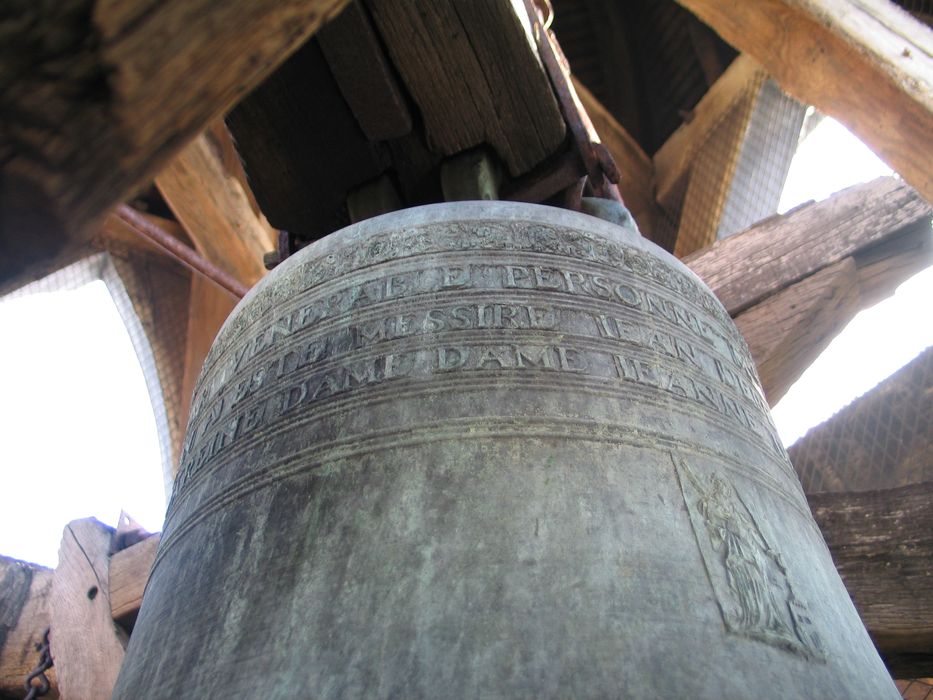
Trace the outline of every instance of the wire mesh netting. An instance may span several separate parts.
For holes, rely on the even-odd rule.
[[[187,333],[190,274],[176,263],[151,255],[137,255],[115,252],[100,252],[88,247],[86,256],[55,272],[0,297],[0,304],[28,295],[75,290],[97,280],[103,281],[124,324],[137,357],[148,389],[160,445],[162,468],[166,492],[170,491],[174,464],[177,460],[183,431],[182,396],[185,338]]]
[[[805,490],[809,493],[825,491],[860,491],[891,488],[933,480],[933,466],[928,457],[933,447],[933,348],[929,348],[867,395],[855,401],[835,415],[832,419],[815,428],[788,450]]]
[[[777,212],[783,189],[798,142],[806,112],[806,106],[782,92],[775,80],[769,79],[763,83],[750,117],[717,232],[717,239],[728,237]]]
[[[777,83],[758,72],[736,95],[715,126],[707,132],[697,148],[692,167],[677,191],[667,196],[657,234],[660,244],[668,243],[679,257],[712,244],[715,240],[732,235],[777,212],[782,190],[801,135],[807,107],[781,91]]]

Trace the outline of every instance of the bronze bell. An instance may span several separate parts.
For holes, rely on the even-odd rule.
[[[843,586],[770,418],[746,345],[717,299],[683,264],[640,237],[630,221],[620,226],[587,215],[535,205],[490,202],[433,205],[370,219],[322,239],[281,264],[242,301],[215,341],[201,375],[163,538],[114,697],[138,700],[187,697],[312,698],[891,698],[899,697]]]

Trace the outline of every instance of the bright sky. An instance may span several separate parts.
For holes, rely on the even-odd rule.
[[[63,528],[71,519],[92,516],[114,526],[122,508],[152,532],[160,529],[165,506],[161,461],[155,422],[144,378],[127,332],[103,282],[97,281],[73,291],[36,294],[0,303],[0,323],[7,340],[0,344],[0,428],[3,440],[0,492],[5,495],[0,513],[0,553],[54,567]],[[933,342],[933,329],[928,310],[933,294],[933,267],[904,284],[893,298],[857,316],[775,408],[774,415],[784,442],[788,444],[902,366]],[[823,121],[801,146],[790,173],[781,206],[782,212],[812,198],[819,200],[844,187],[891,171],[841,126],[829,119]]]
[[[0,343],[0,430],[3,436],[0,493],[5,494],[0,512],[0,554],[55,567],[64,526],[73,519],[93,516],[115,527],[121,507],[152,532],[160,530],[165,506],[161,458],[155,422],[142,371],[126,329],[103,281],[96,281],[72,291],[37,293],[0,303],[0,328],[4,329],[5,342]]]
[[[810,428],[823,422],[837,411],[909,362],[933,342],[933,322],[928,304],[933,297],[933,268],[927,268],[900,286],[894,296],[858,314],[793,386],[772,411],[779,432],[786,446],[790,446]],[[820,200],[845,187],[893,173],[886,165],[838,122],[828,118],[823,120],[800,146],[792,164],[779,208],[782,213],[810,199]]]

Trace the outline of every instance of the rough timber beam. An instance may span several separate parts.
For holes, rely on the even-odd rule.
[[[930,594],[930,582],[933,577],[933,483],[924,483],[888,490],[853,493],[824,493],[808,495],[810,506],[826,540],[837,568],[858,611],[889,670],[895,678],[933,677],[933,598]]]
[[[933,200],[933,138],[933,30],[885,0],[677,0],[734,47],[754,57],[785,91],[844,123],[929,200]]]
[[[933,262],[933,237],[929,228],[932,209],[912,188],[888,177],[841,192],[822,203],[809,204],[782,217],[775,217],[684,259],[707,282],[734,317],[753,354],[768,402],[773,406],[855,314],[891,294],[900,283]]]
[[[223,122],[217,121],[185,147],[156,177],[156,186],[199,251],[209,260],[250,287],[265,274],[262,255],[276,246],[276,234],[260,212],[248,185],[231,138]]]
[[[112,621],[108,576],[112,529],[91,518],[71,521],[65,528],[59,554],[59,564],[54,573],[49,604],[51,623],[50,647],[55,664],[62,699],[105,698],[110,696],[123,660],[126,638]]]
[[[914,226],[826,267],[770,296],[735,317],[735,321],[750,346],[769,405],[775,405],[849,321],[860,311],[891,295],[902,282],[933,263],[933,236],[928,226]]]
[[[736,324],[748,343],[769,405],[774,406],[806,369],[859,310],[858,277],[854,258],[848,257],[788,287],[736,317]]]
[[[885,177],[848,188],[819,203],[808,203],[784,215],[770,218],[685,258],[684,262],[709,285],[731,315],[735,316],[777,292],[827,266],[914,229],[928,230],[933,209],[913,188],[891,177]]]
[[[144,540],[113,554],[110,561],[109,576],[111,614],[114,621],[129,629],[134,623],[139,610],[149,573],[156,554],[160,538],[160,534],[154,534]]]
[[[345,4],[344,0],[174,0],[120,3],[97,0],[73,0],[51,3],[18,2],[5,9],[0,26],[0,110],[5,114],[0,156],[0,279],[36,259],[51,255],[68,241],[67,232],[88,234],[111,207],[154,176],[197,133],[241,99]]]
[[[22,697],[25,691],[23,687],[26,677],[38,663],[39,655],[35,648],[36,644],[42,641],[43,632],[50,622],[49,599],[52,587],[53,571],[44,567],[0,556],[0,658],[0,697]],[[47,697],[53,700],[58,697],[58,684],[54,667],[46,673],[51,685],[51,693]]]

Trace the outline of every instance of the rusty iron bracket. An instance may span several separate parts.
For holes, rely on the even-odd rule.
[[[140,212],[126,204],[120,204],[116,210],[116,216],[137,233],[145,238],[186,267],[220,287],[238,300],[245,296],[249,289],[244,284],[157,225],[149,220]]]
[[[571,82],[569,65],[550,26],[553,19],[553,9],[549,0],[536,0],[544,4],[543,8],[533,0],[523,0],[531,24],[532,34],[536,42],[539,54],[550,79],[564,117],[572,136],[586,175],[589,187],[595,196],[623,203],[617,184],[620,178],[620,172],[607,148],[603,145]],[[576,198],[570,193],[569,202]]]

